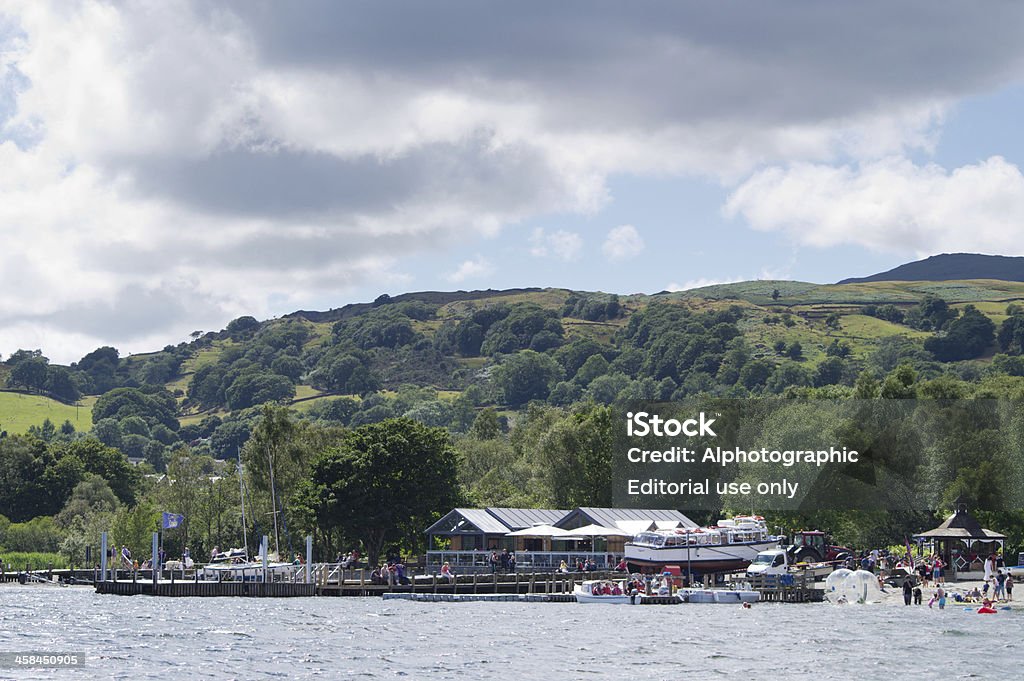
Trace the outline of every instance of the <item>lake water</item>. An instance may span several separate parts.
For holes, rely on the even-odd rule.
[[[1024,661],[1024,611],[980,616],[953,605],[942,612],[921,607],[760,604],[748,610],[723,605],[622,606],[539,603],[417,603],[364,598],[260,599],[226,598],[186,599],[98,596],[89,587],[0,586],[0,652],[84,652],[86,668],[60,671],[0,669],[0,678],[34,679],[308,679],[539,679],[565,681],[580,679],[681,679],[691,673],[700,678],[768,679],[985,678],[1017,676]]]

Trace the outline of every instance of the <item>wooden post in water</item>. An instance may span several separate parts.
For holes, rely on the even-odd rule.
[[[101,570],[100,572],[102,581],[106,581],[107,571],[108,536],[106,532],[101,532]]]
[[[305,584],[312,584],[312,536],[307,534],[306,541],[306,565]]]
[[[152,561],[151,563],[152,581],[155,586],[158,581],[158,571],[160,567],[159,558],[159,536],[157,532],[152,532]]]

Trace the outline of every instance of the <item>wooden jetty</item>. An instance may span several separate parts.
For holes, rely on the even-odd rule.
[[[211,582],[186,580],[173,582],[162,581],[155,584],[151,581],[100,581],[95,584],[96,593],[120,595],[143,595],[177,597],[311,597],[316,595],[314,584],[286,582]]]
[[[820,602],[824,600],[825,589],[817,587],[817,583],[812,575],[802,574],[795,575],[764,575],[747,578],[752,589],[758,591],[762,602],[795,603]]]
[[[439,575],[418,575],[401,584],[373,583],[367,569],[341,569],[337,564],[313,564],[306,582],[306,570],[299,570],[293,580],[271,582],[247,581],[198,581],[193,572],[183,579],[160,579],[154,584],[151,571],[118,571],[118,580],[100,580],[93,570],[41,570],[30,573],[3,573],[3,578],[25,581],[75,580],[79,583],[94,583],[97,594],[144,595],[179,597],[310,597],[314,596],[399,598],[419,601],[508,600],[532,602],[571,602],[575,600],[574,589],[582,581],[596,579],[622,579],[625,575],[606,571],[587,573],[557,573],[465,574],[451,580]],[[778,603],[822,602],[825,592],[808,576],[754,576],[744,580],[750,588],[759,592],[761,602]],[[676,596],[645,596],[644,604],[680,604]],[[25,580],[27,574],[36,576]]]

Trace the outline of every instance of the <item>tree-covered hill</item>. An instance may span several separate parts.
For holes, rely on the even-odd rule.
[[[154,352],[123,357],[115,347],[99,347],[68,367],[51,364],[42,349],[17,349],[0,366],[0,488],[0,547],[14,551],[42,545],[75,559],[103,526],[143,548],[158,507],[184,513],[188,528],[179,540],[204,549],[240,540],[237,457],[244,461],[248,503],[265,510],[276,496],[289,528],[313,533],[326,552],[369,539],[329,509],[335,472],[372,463],[362,444],[390,447],[415,432],[435,444],[438,461],[448,466],[444,498],[468,504],[559,508],[610,504],[612,404],[618,401],[763,396],[818,398],[1024,398],[1024,283],[978,280],[824,285],[778,281],[747,282],[651,295],[625,295],[557,289],[405,294],[321,313],[300,312],[263,322],[248,316]],[[995,509],[1010,504],[1011,488],[989,473],[1014,466],[1013,443],[981,432],[968,450],[959,451],[942,441],[916,452],[929,470],[950,470],[940,478],[922,477],[922,488],[936,504],[965,493]],[[914,516],[894,525],[891,518],[817,515],[776,522],[835,527],[851,543],[894,541],[931,521]],[[404,551],[422,549],[418,525],[426,516],[413,514],[370,543]],[[1002,520],[1017,542],[1024,541],[1024,520]],[[265,474],[269,458],[278,463],[274,490]]]
[[[858,376],[866,372],[880,379],[904,362],[923,380],[947,374],[972,383],[996,374],[1023,375],[1024,315],[1014,301],[1024,300],[1024,282],[983,281],[881,282],[835,285],[779,281],[754,281],[651,295],[621,295],[553,289],[408,293],[321,312],[302,311],[267,321],[241,316],[219,331],[197,332],[187,341],[150,353],[124,357],[113,347],[100,347],[65,368],[48,362],[42,349],[17,349],[0,364],[0,379],[10,389],[39,399],[18,402],[19,414],[0,414],[0,428],[15,432],[57,433],[88,428],[101,441],[162,470],[177,443],[199,443],[217,458],[232,457],[247,440],[256,406],[269,402],[287,405],[304,418],[350,426],[402,415],[458,432],[468,429],[479,410],[489,406],[506,418],[533,401],[565,408],[580,401],[607,404],[621,398],[676,399],[698,395],[741,396],[817,391],[852,391]],[[91,419],[65,424],[66,413],[51,405],[91,405]]]

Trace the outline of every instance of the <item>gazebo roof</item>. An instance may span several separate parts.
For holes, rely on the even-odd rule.
[[[956,512],[948,517],[939,527],[914,535],[915,538],[992,540],[1000,540],[1005,539],[1005,535],[981,527],[980,523],[967,512],[965,504],[959,502]]]

